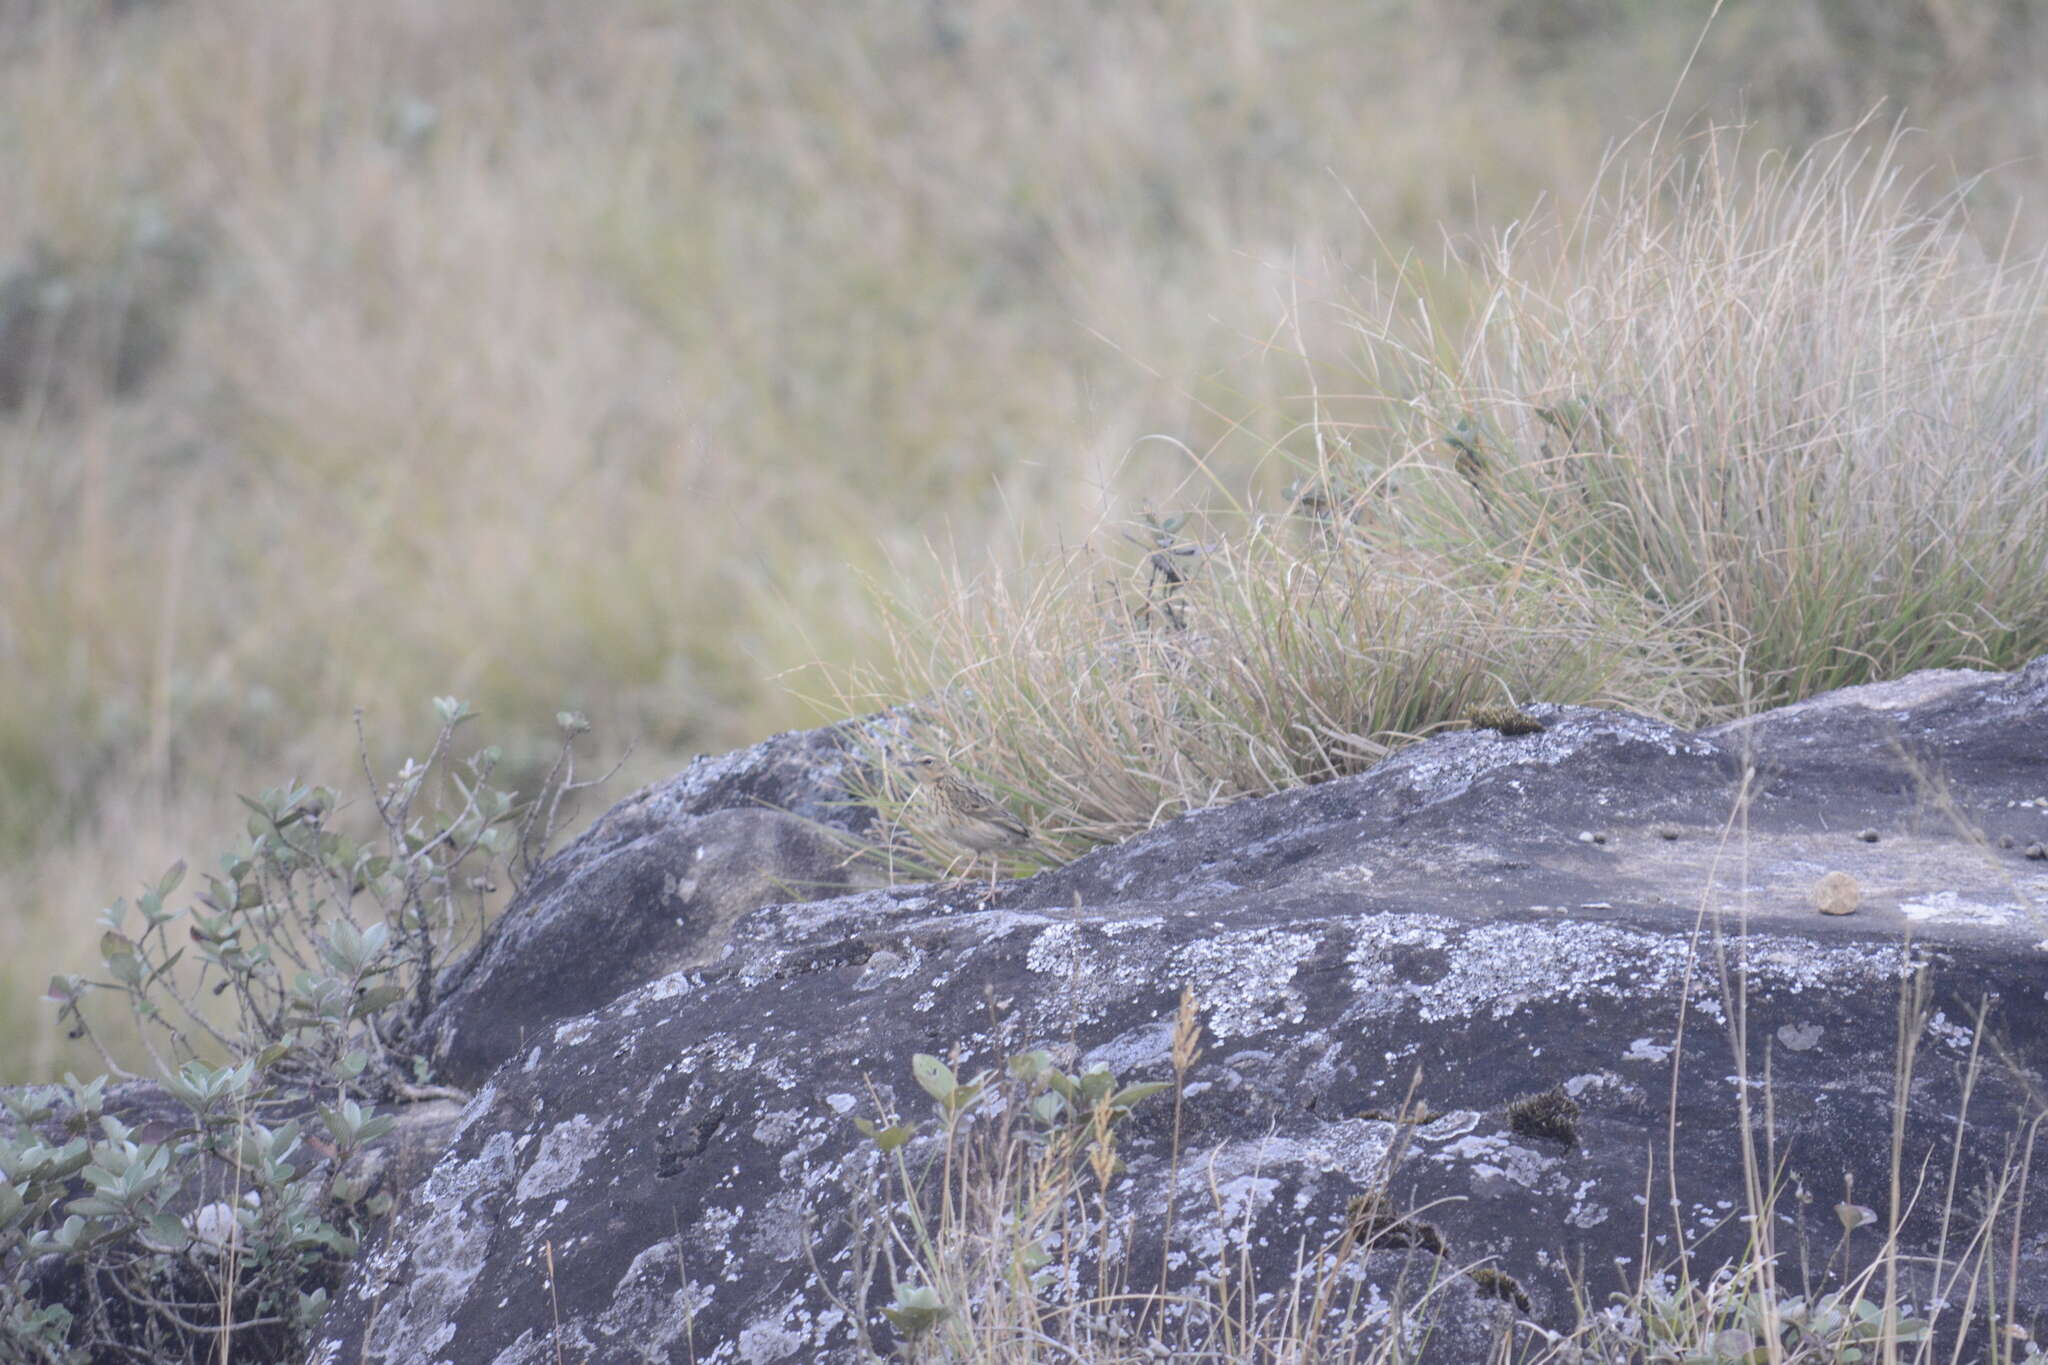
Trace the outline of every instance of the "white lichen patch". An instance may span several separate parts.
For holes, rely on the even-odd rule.
[[[1279,1181],[1271,1176],[1248,1174],[1215,1183],[1210,1189],[1218,1225],[1227,1241],[1241,1244],[1257,1214],[1272,1203],[1279,1188]]]
[[[1080,937],[1078,928],[1070,923],[1050,926],[1039,934],[1026,951],[1025,961],[1026,969],[1036,974],[1057,975],[1070,973],[1075,969]]]
[[[1945,890],[1900,900],[1898,908],[1903,915],[1916,922],[1937,921],[1952,924],[1963,924],[2002,928],[2010,926],[2027,911],[2015,903],[1988,904],[1965,896],[1953,890]]]
[[[765,1145],[779,1150],[787,1147],[792,1139],[801,1129],[807,1116],[800,1111],[784,1110],[765,1114],[756,1122],[751,1132],[753,1139]]]
[[[1820,1043],[1825,1033],[1823,1026],[1815,1023],[1787,1024],[1777,1028],[1775,1035],[1779,1043],[1790,1051],[1800,1052],[1810,1050]]]
[[[1128,1080],[1141,1070],[1169,1064],[1174,1028],[1173,1022],[1163,1020],[1139,1026],[1087,1052],[1080,1061],[1083,1071],[1099,1066],[1105,1067],[1120,1078]]]
[[[789,1327],[780,1321],[762,1320],[751,1324],[741,1330],[738,1340],[738,1358],[747,1365],[764,1365],[792,1358],[807,1347],[805,1334]]]
[[[808,1238],[805,1222],[805,1204],[801,1195],[793,1191],[786,1191],[765,1201],[747,1220],[745,1238],[750,1256],[778,1262],[792,1263],[802,1259]]]
[[[649,983],[645,989],[646,999],[651,1002],[660,1002],[680,998],[689,994],[695,986],[693,973],[680,971],[667,975]]]
[[[1974,1033],[1970,1028],[1947,1020],[1944,1012],[1936,1011],[1927,1023],[1927,1032],[1957,1052],[1968,1053],[1974,1038]]]
[[[977,914],[974,921],[976,938],[983,943],[999,942],[1017,934],[1035,934],[1054,921],[1044,914],[993,909]]]
[[[1563,1083],[1563,1089],[1568,1096],[1576,1100],[1587,1096],[1612,1090],[1625,1093],[1632,1092],[1636,1089],[1615,1072],[1604,1071],[1568,1077]]]
[[[778,1161],[779,1172],[786,1183],[798,1178],[809,1169],[810,1155],[826,1143],[830,1136],[824,1123],[807,1123]]]
[[[604,1128],[589,1116],[579,1114],[553,1127],[542,1136],[538,1149],[521,1176],[514,1197],[522,1203],[546,1197],[573,1186],[580,1176],[583,1164],[603,1146]]]
[[[1224,1221],[1241,1220],[1247,1211],[1255,1213],[1271,1200],[1282,1178],[1295,1178],[1313,1186],[1322,1175],[1336,1176],[1347,1190],[1367,1187],[1380,1177],[1393,1138],[1394,1124],[1355,1118],[1293,1136],[1277,1135],[1226,1143],[1206,1154],[1184,1158],[1179,1169],[1179,1198],[1185,1206],[1189,1201],[1224,1215]]]
[[[737,1250],[734,1240],[734,1231],[739,1226],[742,1215],[739,1209],[713,1206],[705,1209],[694,1224],[686,1225],[684,1231],[689,1243],[704,1259],[706,1269],[715,1271],[720,1279],[729,1273],[736,1260]]]
[[[1555,1174],[1560,1165],[1558,1160],[1520,1145],[1499,1134],[1471,1134],[1422,1154],[1427,1160],[1444,1165],[1464,1165],[1476,1178],[1505,1180],[1535,1192],[1562,1192]]]
[[[502,1131],[492,1134],[484,1143],[477,1156],[467,1161],[444,1162],[436,1166],[428,1178],[423,1197],[431,1205],[458,1205],[480,1193],[501,1188],[514,1166],[518,1144],[514,1134]]]
[[[1504,743],[1496,735],[1471,732],[1442,736],[1428,744],[1410,747],[1380,765],[1366,781],[1399,780],[1430,805],[1461,796],[1479,780],[1505,770],[1557,767],[1587,750],[1608,750],[1623,742],[1647,743],[1668,756],[1715,757],[1718,747],[1661,722],[1617,712],[1605,713]]]
[[[1306,1011],[1303,1000],[1290,984],[1300,964],[1314,954],[1321,942],[1321,935],[1268,930],[1227,933],[1186,945],[1174,954],[1168,980],[1188,986],[1206,1009],[1206,1025],[1211,1036],[1220,1039],[1259,1033],[1279,1026],[1300,1024]]]
[[[1604,1204],[1589,1199],[1588,1195],[1598,1187],[1598,1181],[1588,1180],[1580,1183],[1572,1192],[1571,1203],[1564,1220],[1568,1225],[1583,1230],[1589,1230],[1607,1221],[1612,1211]]]
[[[729,1074],[747,1072],[754,1070],[758,1048],[753,1040],[742,1041],[731,1034],[718,1034],[709,1039],[704,1050],[707,1060],[718,1070]]]
[[[1377,876],[1375,869],[1368,864],[1360,862],[1345,864],[1324,874],[1322,881],[1328,885],[1340,888],[1355,888],[1369,886]]]
[[[1535,1001],[1579,999],[1590,993],[1618,993],[1624,982],[1647,979],[1661,987],[1681,975],[1689,946],[1682,940],[1618,931],[1602,925],[1498,925],[1480,926],[1457,939],[1451,948],[1449,969],[1419,1001],[1421,1018],[1431,1021],[1465,1018],[1484,1013],[1498,1020]]]
[[[1164,983],[1158,964],[1159,953],[1148,942],[1095,949],[1088,942],[1096,927],[1053,923],[1038,934],[1026,950],[1025,965],[1030,972],[1043,978],[1047,1016],[1065,1019],[1078,1026],[1096,1022],[1110,1008],[1159,990]],[[1156,938],[1156,930],[1144,937]]]
[[[1319,1126],[1295,1145],[1300,1163],[1315,1169],[1342,1176],[1348,1181],[1362,1185],[1371,1183],[1383,1169],[1393,1137],[1392,1127],[1385,1123],[1363,1119],[1350,1119],[1338,1123]]]
[[[1431,1142],[1448,1142],[1474,1130],[1483,1117],[1477,1110],[1454,1110],[1443,1114],[1416,1129],[1416,1136]]]
[[[628,1340],[648,1358],[665,1358],[687,1349],[692,1319],[705,1311],[714,1300],[716,1287],[689,1279],[680,1247],[672,1240],[662,1240],[645,1248],[635,1256],[615,1285],[609,1307],[593,1319],[593,1326],[605,1337]]]
[[[453,1151],[463,1142],[472,1126],[481,1122],[487,1122],[495,1110],[499,1092],[495,1081],[487,1081],[471,1098],[465,1107],[461,1118],[448,1140],[448,1148]]]
[[[1529,1005],[1605,998],[1640,1001],[1645,994],[1672,994],[1689,978],[1702,1007],[1711,1007],[1719,976],[1710,955],[1696,961],[1691,938],[1589,923],[1497,923],[1466,927],[1441,916],[1366,919],[1354,925],[1355,945],[1349,954],[1355,994],[1385,1009],[1409,1005],[1427,1023],[1488,1016],[1500,1020]],[[1882,946],[1824,947],[1806,940],[1753,935],[1743,942],[1743,961],[1753,983],[1794,990],[1856,990],[1892,982],[1899,970],[1896,951]],[[1630,1060],[1654,1060],[1631,1049]],[[1396,954],[1409,951],[1405,968]]]
[[[794,1089],[798,1083],[798,1078],[792,1064],[792,1059],[787,1053],[778,1051],[773,1053],[761,1062],[756,1070],[758,1074],[781,1090],[786,1091]]]
[[[599,1024],[595,1015],[580,1015],[567,1020],[557,1026],[553,1034],[555,1046],[565,1048],[579,1046],[587,1042],[598,1033]]]
[[[478,1235],[472,1202],[478,1195],[502,1188],[513,1166],[515,1146],[511,1134],[500,1132],[489,1138],[475,1158],[437,1165],[421,1192],[417,1207],[426,1212],[402,1247],[390,1244],[380,1254],[376,1283],[397,1286],[395,1310],[372,1319],[364,1341],[373,1356],[419,1351],[417,1358],[430,1359],[454,1334],[453,1320],[492,1256],[493,1238]],[[424,1338],[416,1329],[417,1324],[437,1324]]]

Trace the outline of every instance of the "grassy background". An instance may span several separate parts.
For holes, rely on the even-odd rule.
[[[88,966],[100,904],[238,827],[231,792],[347,770],[354,706],[392,752],[426,738],[431,694],[469,697],[517,762],[538,762],[562,707],[586,710],[613,751],[635,745],[629,781],[848,705],[825,679],[857,671],[861,695],[903,695],[958,667],[889,642],[902,610],[974,621],[973,574],[1011,571],[1142,511],[1283,509],[1332,425],[1304,413],[1305,355],[1351,355],[1374,274],[1401,265],[1414,297],[1445,301],[1416,344],[1482,394],[1499,392],[1511,345],[1457,366],[1453,335],[1499,284],[1474,250],[1541,201],[1575,204],[1597,183],[1605,150],[1660,114],[1748,121],[1750,148],[1804,149],[1882,101],[1922,129],[1896,155],[1931,196],[1963,183],[1968,228],[1993,250],[2040,246],[2045,169],[2029,136],[2048,114],[2048,35],[2023,0],[1727,0],[1678,83],[1712,5],[1641,0],[851,0],[837,5],[372,0],[304,8],[254,0],[3,0],[0,18],[0,1080],[43,1075],[71,1060],[35,998],[50,971]],[[1205,789],[1198,771],[1171,788],[1140,784],[1088,828],[1107,832]],[[1254,621],[1299,580],[1251,572],[1234,582]],[[1224,744],[1217,761],[1254,784],[1293,757]],[[1350,595],[1345,620],[1383,622],[1411,596]],[[1264,640],[1270,659],[1330,661],[1287,640]],[[1496,440],[1513,420],[1480,404]]]

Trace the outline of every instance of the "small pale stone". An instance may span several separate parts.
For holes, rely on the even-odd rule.
[[[1673,824],[1664,823],[1653,826],[1652,831],[1657,837],[1669,841],[1675,841],[1680,838],[1682,832],[1679,827]]]
[[[1861,893],[1860,887],[1853,877],[1840,871],[1833,871],[1820,878],[1812,889],[1812,901],[1819,913],[1836,916],[1852,914],[1859,907]]]
[[[1866,843],[1874,843],[1879,841],[1879,833],[1874,829],[1866,828],[1858,833],[1857,838]]]
[[[1825,1034],[1821,1025],[1809,1024],[1788,1024],[1780,1027],[1775,1033],[1779,1042],[1792,1051],[1807,1051],[1816,1046]]]
[[[1998,839],[1998,846],[2003,849],[2010,849],[2014,847],[2015,841],[2011,835],[2007,834],[2001,834]]]
[[[1578,842],[1585,844],[1593,844],[1596,840],[1594,833],[1590,831],[1582,831],[1577,836]]]
[[[2048,848],[2040,843],[2029,844],[2024,855],[2030,859],[2040,860],[2048,857]]]

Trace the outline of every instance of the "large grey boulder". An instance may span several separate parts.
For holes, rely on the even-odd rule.
[[[1444,1283],[1478,1265],[1502,1299],[1437,1297],[1428,1359],[1477,1361],[1503,1313],[1568,1327],[1575,1279],[1594,1302],[1686,1252],[1699,1274],[1745,1253],[1744,1148],[1784,1186],[1770,1228],[1788,1277],[1805,1265],[1821,1290],[1868,1258],[1886,1227],[1895,1154],[1913,1205],[1901,1213],[1902,1297],[1919,1313],[1953,1288],[1931,1269],[1983,1232],[2016,1255],[2014,1320],[2033,1329],[2048,1310],[2048,1224],[1983,1193],[2022,1157],[2048,1076],[2048,865],[2027,852],[2048,839],[2048,658],[2012,675],[1950,671],[1852,690],[1697,734],[1614,712],[1539,706],[1543,734],[1451,733],[1414,747],[1360,777],[1198,813],[996,894],[921,885],[681,918],[666,974],[634,980],[574,1018],[543,1000],[516,1050],[501,1043],[527,1001],[495,1001],[503,1064],[481,1084],[438,1168],[406,1198],[386,1241],[356,1265],[317,1359],[404,1362],[854,1360],[848,1215],[876,1160],[850,1123],[879,1097],[910,1115],[930,1112],[908,1073],[912,1053],[955,1051],[969,1070],[1033,1043],[1132,1080],[1166,1077],[1173,1010],[1183,986],[1199,1001],[1207,1051],[1186,1093],[1176,1167],[1166,1102],[1139,1107],[1124,1137],[1127,1265],[1154,1266],[1169,1184],[1180,1190],[1175,1284],[1241,1247],[1268,1292],[1285,1292],[1303,1253],[1335,1242],[1366,1192],[1416,1216],[1357,1273],[1428,1260]],[[566,914],[621,895],[604,859],[698,816],[687,801],[610,820],[546,892]],[[1405,1309],[1386,1281],[1361,1297],[1394,1324]],[[501,978],[542,981],[562,964],[549,955]],[[1880,1215],[1844,1239],[1837,1203]]]
[[[768,903],[826,898],[877,880],[850,857],[843,835],[863,832],[873,813],[855,801],[854,726],[781,734],[742,751],[695,760],[680,776],[625,799],[539,871],[479,950],[450,970],[425,1030],[431,1058],[441,1078],[472,1086],[545,1035],[555,1022],[600,1008],[630,987],[720,957],[741,914]]]

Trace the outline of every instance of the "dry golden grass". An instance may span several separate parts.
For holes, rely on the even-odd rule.
[[[911,681],[913,744],[957,751],[1075,853],[1188,809],[1350,773],[1484,705],[1536,700],[1614,705],[1690,724],[1928,667],[2016,668],[2048,647],[2048,275],[2042,256],[1990,254],[1955,194],[1926,203],[1902,180],[1900,138],[1870,140],[1859,130],[1795,158],[1744,159],[1738,139],[1711,131],[1615,164],[1592,196],[1571,213],[1540,212],[1480,253],[1463,298],[1441,282],[1361,280],[1349,346],[1321,354],[1297,314],[1282,328],[1308,392],[1284,405],[1311,457],[1274,445],[1271,463],[1296,470],[1291,501],[1265,511],[1256,493],[1200,521],[1154,516],[1014,577],[982,575],[899,611],[886,678]],[[898,699],[854,672],[843,704],[864,710]],[[904,810],[914,845],[929,846],[914,810]]]
[[[1973,222],[1964,191],[1936,196],[1903,173],[1899,144],[1861,131],[1794,157],[1745,157],[1738,138],[1701,135],[1637,168],[1622,168],[1575,214],[1539,214],[1490,248],[1471,326],[1442,327],[1395,297],[1357,314],[1362,341],[1345,360],[1355,420],[1331,419],[1340,440],[1399,465],[1412,493],[1390,503],[1396,535],[1433,545],[1487,544],[1571,566],[1636,594],[1733,648],[1736,667],[1702,680],[1704,700],[1747,710],[1929,666],[2014,667],[2048,647],[2048,399],[2039,378],[2048,347],[2048,274],[2037,252],[1999,253],[2005,225]]]
[[[1188,810],[1362,771],[1401,744],[1463,721],[1475,705],[1528,699],[1628,706],[1689,720],[1700,717],[1698,672],[1711,665],[1712,642],[1645,602],[1549,564],[1468,556],[1461,562],[1280,521],[1235,538],[1213,526],[1214,548],[1175,560],[1189,577],[1175,588],[1161,584],[1146,553],[1134,565],[1089,548],[1037,566],[1014,582],[994,575],[953,583],[937,613],[903,605],[880,677],[915,679],[919,701],[909,714],[906,749],[956,754],[960,765],[1032,821],[1040,851],[1012,861],[1016,871],[1126,837]],[[909,858],[898,875],[921,876],[944,866],[945,840],[918,805],[887,789],[873,798],[897,818]],[[885,687],[862,691],[857,669],[842,702],[851,711],[893,702]],[[874,757],[885,770],[897,756],[878,750]]]

